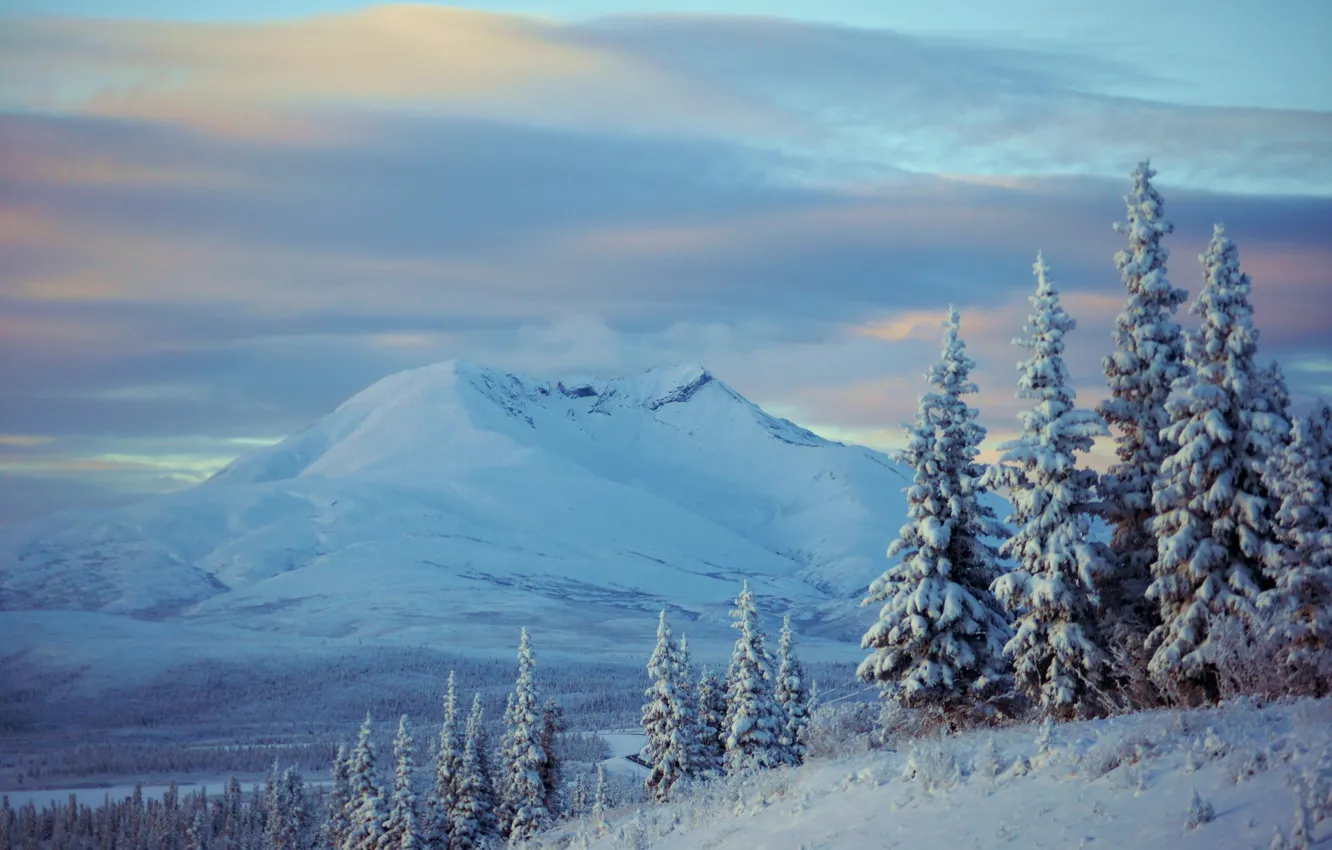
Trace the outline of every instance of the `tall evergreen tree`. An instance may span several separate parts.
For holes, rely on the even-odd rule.
[[[1247,629],[1253,624],[1265,550],[1272,544],[1271,520],[1276,504],[1262,476],[1267,459],[1280,449],[1289,425],[1267,406],[1260,369],[1254,363],[1258,334],[1253,325],[1249,276],[1240,271],[1237,248],[1219,224],[1204,257],[1204,288],[1190,311],[1202,316],[1202,327],[1188,338],[1187,353],[1192,372],[1177,383],[1166,404],[1173,420],[1162,436],[1178,449],[1164,460],[1153,498],[1159,552],[1147,596],[1159,605],[1162,624],[1153,633],[1148,647],[1155,649],[1148,669],[1160,680],[1173,683],[1183,677],[1186,697],[1217,696],[1215,651],[1209,637],[1222,621],[1230,620]]]
[[[645,780],[645,789],[648,795],[660,802],[668,799],[674,786],[687,775],[689,754],[684,748],[685,739],[681,732],[688,719],[683,709],[681,673],[677,648],[664,611],[660,612],[656,645],[647,665],[650,683],[645,692],[647,699],[641,713],[641,721],[646,739],[645,754],[651,770]]]
[[[810,706],[804,668],[795,654],[789,613],[784,618],[779,640],[778,669],[775,698],[783,713],[783,728],[781,745],[786,761],[792,764],[803,763],[806,749],[801,733],[808,724]]]
[[[1186,374],[1184,339],[1174,315],[1188,295],[1167,280],[1168,249],[1162,245],[1163,237],[1174,232],[1173,224],[1164,218],[1164,200],[1150,181],[1157,173],[1144,161],[1132,173],[1132,192],[1125,197],[1127,220],[1114,226],[1127,236],[1127,248],[1116,253],[1115,261],[1128,295],[1124,311],[1117,318],[1114,334],[1115,352],[1103,360],[1103,370],[1112,395],[1097,408],[1101,416],[1114,429],[1117,461],[1098,482],[1103,514],[1112,525],[1113,570],[1103,577],[1099,595],[1106,627],[1120,643],[1142,639],[1157,621],[1157,612],[1144,597],[1157,556],[1156,538],[1151,526],[1154,515],[1152,490],[1164,460],[1174,449],[1161,433],[1169,423],[1165,402],[1175,381]]]
[[[516,683],[511,733],[511,759],[506,765],[508,800],[512,816],[509,831],[510,838],[515,841],[527,840],[545,827],[551,817],[545,803],[545,794],[541,774],[547,762],[547,754],[542,750],[539,739],[540,707],[535,678],[535,661],[528,633],[524,627],[521,634],[519,653],[519,675]]]
[[[328,813],[324,828],[325,845],[333,850],[341,850],[345,842],[350,829],[349,813],[351,797],[350,772],[350,756],[345,744],[339,744],[335,756],[332,768],[332,779],[328,801]],[[227,850],[235,850],[229,846]]]
[[[1268,615],[1270,636],[1278,643],[1281,660],[1301,672],[1314,671],[1332,652],[1332,408],[1323,402],[1311,415],[1293,419],[1291,441],[1271,459],[1267,476],[1280,502],[1274,518],[1273,543],[1265,554],[1265,567],[1275,586],[1261,595],[1259,602]],[[1316,674],[1310,685],[1321,696],[1332,684]]]
[[[726,770],[733,774],[750,767],[771,767],[780,764],[779,751],[783,726],[781,712],[774,699],[774,672],[766,648],[766,639],[760,627],[753,593],[746,580],[731,615],[733,620],[731,627],[739,631],[727,675],[727,711],[724,725]]]
[[[1097,632],[1095,587],[1108,568],[1103,548],[1088,539],[1097,472],[1078,466],[1077,453],[1090,451],[1094,437],[1109,434],[1103,422],[1093,411],[1078,409],[1063,357],[1065,335],[1077,326],[1064,310],[1040,256],[1034,267],[1038,285],[1031,299],[1033,310],[1024,329],[1029,338],[1015,341],[1032,355],[1019,365],[1018,398],[1032,402],[1032,407],[1019,413],[1023,430],[1017,439],[1004,444],[996,478],[1009,487],[1013,511],[1006,521],[1017,530],[1001,547],[1001,554],[1017,562],[1017,569],[996,579],[993,590],[1006,609],[1016,615],[1014,635],[1003,648],[1013,666],[1015,683],[1049,713],[1066,720],[1100,710],[1089,697],[1105,678],[1108,656]]]
[[[475,695],[466,727],[465,743],[457,783],[455,804],[449,815],[450,828],[448,850],[476,850],[484,846],[488,836],[497,833],[493,795],[484,761],[485,741],[482,708],[479,695]]]
[[[705,666],[696,687],[696,702],[698,714],[697,738],[699,747],[698,776],[718,776],[724,769],[725,746],[727,734],[725,724],[727,709],[726,691],[714,672]]]
[[[368,713],[361,728],[358,742],[351,755],[349,766],[350,798],[348,806],[348,831],[340,850],[379,850],[379,841],[383,834],[383,824],[385,816],[383,795],[377,782],[376,752],[372,741],[371,717]]]
[[[969,374],[974,365],[959,335],[960,316],[951,307],[945,326],[943,358],[926,376],[937,389],[922,396],[915,424],[907,429],[908,443],[898,458],[916,470],[912,485],[907,491],[909,519],[888,551],[888,557],[902,559],[872,583],[863,604],[883,603],[878,620],[862,638],[862,647],[873,651],[857,669],[861,680],[880,683],[885,697],[909,707],[926,707],[947,711],[962,710],[1002,689],[1009,677],[1002,647],[1010,636],[1009,626],[989,588],[1000,572],[997,551],[986,539],[1004,539],[1008,533],[980,498],[985,491],[986,469],[975,461],[985,429],[975,422],[977,414],[962,397],[978,391]]]
[[[403,715],[400,719],[399,729],[394,742],[395,773],[389,810],[379,844],[380,850],[419,850],[424,846],[416,816],[416,795],[412,785],[414,766],[414,745],[407,716]]]
[[[463,720],[458,710],[455,673],[450,671],[444,703],[444,716],[436,755],[434,783],[427,805],[426,816],[428,823],[424,824],[422,831],[431,846],[446,846],[448,842],[449,814],[456,805],[457,786],[463,755]]]

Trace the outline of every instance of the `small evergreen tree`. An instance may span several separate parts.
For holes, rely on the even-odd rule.
[[[458,711],[455,672],[450,670],[444,704],[444,716],[436,753],[434,783],[426,806],[425,821],[422,825],[422,832],[431,846],[448,846],[449,814],[456,805],[457,782],[461,766],[463,746],[463,720]]]
[[[739,631],[727,675],[727,709],[724,728],[725,740],[725,767],[728,772],[734,774],[750,767],[771,767],[780,764],[779,751],[783,726],[781,711],[774,699],[773,683],[774,675],[765,645],[766,639],[759,625],[754,597],[746,580],[732,612],[732,627]]]
[[[1031,358],[1019,365],[1018,398],[1033,402],[1033,407],[1021,413],[1021,437],[1002,445],[1001,467],[994,476],[1009,487],[1013,513],[1006,519],[1017,531],[1001,548],[1001,554],[1017,562],[1018,568],[994,581],[994,592],[1006,609],[1016,615],[1015,632],[1003,650],[1012,663],[1016,684],[1047,711],[1064,720],[1098,712],[1089,695],[1105,680],[1108,657],[1097,630],[1095,585],[1108,569],[1101,547],[1089,541],[1091,508],[1097,473],[1079,467],[1076,453],[1090,451],[1094,437],[1109,433],[1095,412],[1078,409],[1063,358],[1065,334],[1077,327],[1059,303],[1059,294],[1049,280],[1047,264],[1039,256],[1034,267],[1038,285],[1031,301],[1034,309],[1025,328],[1029,338],[1015,342],[1031,352]]]
[[[726,734],[725,720],[727,711],[726,691],[714,672],[705,667],[697,684],[696,697],[698,716],[697,737],[699,748],[698,775],[708,777],[719,775],[724,769]]]
[[[1265,464],[1281,447],[1290,426],[1268,408],[1271,399],[1258,392],[1264,383],[1254,362],[1258,333],[1253,326],[1249,277],[1240,271],[1237,248],[1218,224],[1204,257],[1204,288],[1190,311],[1203,317],[1202,327],[1188,338],[1187,355],[1193,372],[1177,382],[1166,406],[1173,420],[1162,436],[1178,449],[1164,460],[1154,493],[1158,555],[1147,596],[1158,604],[1162,623],[1152,634],[1149,646],[1155,649],[1148,669],[1161,681],[1173,683],[1182,678],[1185,698],[1218,696],[1217,670],[1209,635],[1226,619],[1247,632],[1253,624],[1264,553],[1273,543],[1271,521],[1275,505],[1263,476]]]
[[[509,767],[515,760],[514,739],[514,730],[516,723],[516,695],[511,691],[506,698],[506,705],[503,717],[503,731],[498,752],[499,768],[493,783],[496,798],[495,811],[500,836],[508,837],[512,825],[514,810],[512,792],[510,786],[511,777]]]
[[[345,744],[338,745],[332,768],[332,779],[328,802],[328,813],[324,829],[325,845],[333,850],[341,850],[347,838],[350,826],[349,813],[351,797],[349,753]],[[228,808],[227,822],[230,823],[233,816]],[[239,795],[238,785],[235,793]]]
[[[810,699],[805,682],[805,670],[794,652],[793,637],[790,618],[788,614],[784,619],[779,641],[779,664],[775,694],[776,700],[782,710],[784,723],[781,745],[785,753],[785,761],[792,764],[803,763],[806,749],[802,733],[809,721]]]
[[[1144,596],[1157,556],[1152,490],[1165,458],[1174,450],[1161,434],[1170,421],[1164,405],[1174,382],[1186,374],[1184,339],[1174,315],[1188,294],[1172,285],[1166,277],[1169,251],[1162,244],[1162,238],[1174,232],[1174,225],[1164,218],[1164,200],[1150,181],[1157,173],[1144,161],[1132,172],[1133,189],[1125,199],[1128,219],[1114,228],[1127,236],[1128,246],[1114,257],[1128,296],[1125,308],[1115,321],[1115,353],[1103,359],[1103,370],[1112,395],[1096,409],[1115,432],[1117,462],[1101,478],[1098,488],[1104,515],[1112,526],[1113,570],[1102,578],[1099,595],[1106,627],[1118,643],[1128,643],[1146,636],[1157,621],[1157,612]]]
[[[540,773],[545,805],[552,817],[557,817],[563,810],[562,763],[559,755],[560,749],[559,737],[565,729],[563,710],[552,696],[547,699],[543,709],[539,745],[547,757]]]
[[[514,841],[527,840],[545,827],[551,815],[546,808],[542,774],[547,762],[547,754],[542,750],[539,738],[540,709],[535,677],[535,662],[527,630],[523,628],[521,635],[519,654],[519,673],[516,685],[511,733],[511,759],[506,766],[509,805],[512,812],[510,839]]]
[[[399,729],[394,742],[395,774],[389,811],[379,844],[380,850],[419,850],[424,846],[415,814],[417,797],[412,787],[412,776],[414,768],[413,742],[407,716],[403,715],[400,719]]]
[[[485,741],[482,708],[479,695],[475,695],[467,723],[463,755],[457,780],[455,805],[449,814],[450,830],[448,848],[452,850],[475,850],[484,846],[488,836],[498,832],[493,810],[494,800],[484,762]]]
[[[679,746],[684,755],[684,777],[690,779],[701,776],[709,757],[701,737],[700,708],[694,686],[694,676],[692,658],[686,635],[682,634],[677,653],[677,669],[675,679],[681,717],[679,732]]]
[[[186,836],[186,850],[209,850],[211,835],[211,826],[208,820],[206,806],[200,805],[195,812]],[[4,834],[0,836],[0,848],[6,845],[7,832],[4,825],[0,825],[0,829]]]
[[[350,796],[347,813],[348,831],[341,850],[378,850],[385,816],[383,797],[376,778],[376,756],[372,739],[371,717],[368,713],[361,728],[358,742],[351,755],[349,770]]]
[[[644,694],[648,699],[642,710],[641,721],[646,738],[645,755],[651,770],[645,780],[645,792],[659,803],[669,798],[672,788],[687,775],[689,753],[682,748],[685,743],[682,728],[687,721],[683,706],[680,660],[664,610],[660,613],[656,645],[647,666],[651,681]]]
[[[1281,661],[1306,676],[1309,688],[1321,696],[1329,686],[1318,668],[1332,650],[1332,450],[1332,433],[1332,408],[1324,402],[1311,416],[1294,418],[1291,441],[1271,459],[1268,477],[1280,502],[1274,518],[1274,541],[1265,554],[1265,567],[1275,586],[1261,594],[1259,604],[1268,614],[1270,635],[1280,648]]]
[[[985,491],[986,470],[974,460],[986,430],[975,422],[977,414],[962,397],[979,390],[969,377],[974,364],[959,336],[959,315],[951,307],[945,325],[943,359],[926,376],[938,389],[922,396],[915,424],[908,429],[908,444],[898,457],[915,470],[913,485],[907,492],[909,520],[888,550],[888,557],[903,559],[872,583],[863,604],[883,603],[878,620],[862,638],[862,647],[873,651],[857,669],[864,681],[880,683],[884,696],[906,706],[948,711],[968,710],[1002,689],[1009,679],[1002,647],[1010,636],[1009,626],[989,588],[999,574],[997,551],[986,539],[1005,539],[1007,531],[979,499]]]
[[[610,809],[605,771],[603,765],[597,764],[597,779],[594,802],[592,812],[592,819],[596,836],[604,836],[608,831],[608,825],[606,817]]]

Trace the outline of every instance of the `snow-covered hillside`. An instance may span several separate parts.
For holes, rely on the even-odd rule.
[[[57,516],[0,531],[0,605],[8,644],[24,649],[80,653],[90,663],[105,649],[227,654],[264,633],[275,650],[313,642],[384,641],[431,645],[454,651],[512,650],[519,625],[531,625],[544,650],[644,653],[650,646],[657,610],[666,605],[699,647],[728,638],[725,612],[744,578],[751,578],[767,616],[793,610],[799,632],[828,642],[857,641],[867,619],[855,604],[868,582],[884,568],[883,550],[903,519],[905,472],[876,451],[829,442],[757,408],[698,365],[656,370],[633,379],[539,381],[453,361],[386,377],[285,442],[242,457],[202,486],[102,513]]]
[[[1297,827],[1318,847],[1332,837],[1332,702],[1309,700],[1260,708],[1246,701],[1206,710],[1144,712],[1111,719],[1055,726],[1044,743],[1040,725],[903,742],[896,751],[813,759],[800,768],[765,772],[701,787],[693,796],[662,806],[619,810],[604,827],[587,819],[555,831],[574,838],[574,847],[743,850],[796,850],[800,848],[950,850],[968,848],[1194,848],[1218,850],[1309,846],[1296,842]],[[1270,844],[1278,828],[1288,844]]]

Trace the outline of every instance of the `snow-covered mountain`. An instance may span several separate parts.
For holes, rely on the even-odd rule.
[[[239,459],[200,487],[97,514],[63,515],[0,530],[0,622],[21,648],[60,651],[63,642],[139,651],[146,645],[217,654],[266,636],[272,646],[353,640],[429,644],[453,650],[512,650],[518,625],[531,625],[545,647],[568,652],[646,651],[661,606],[699,643],[729,641],[726,612],[745,577],[751,579],[768,616],[792,611],[805,636],[856,642],[870,614],[856,607],[861,591],[885,567],[884,549],[903,520],[905,472],[878,452],[831,442],[763,411],[697,365],[655,370],[633,379],[540,381],[453,361],[385,377],[300,434]]]

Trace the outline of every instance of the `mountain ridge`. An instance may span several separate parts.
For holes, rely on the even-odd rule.
[[[60,654],[84,614],[103,631],[127,619],[154,625],[186,646],[190,634],[241,641],[282,637],[284,645],[347,640],[432,643],[483,650],[511,646],[514,626],[528,623],[571,651],[611,652],[651,632],[654,612],[667,605],[687,622],[698,647],[730,641],[726,612],[743,579],[752,581],[770,617],[791,612],[800,633],[841,653],[858,641],[867,615],[855,605],[868,582],[883,570],[884,549],[905,516],[906,472],[876,451],[829,441],[760,409],[697,363],[656,369],[635,377],[538,380],[455,360],[386,376],[285,441],[244,455],[194,488],[120,508],[0,529],[0,618],[19,610],[50,624],[48,641],[21,636],[21,650]]]

